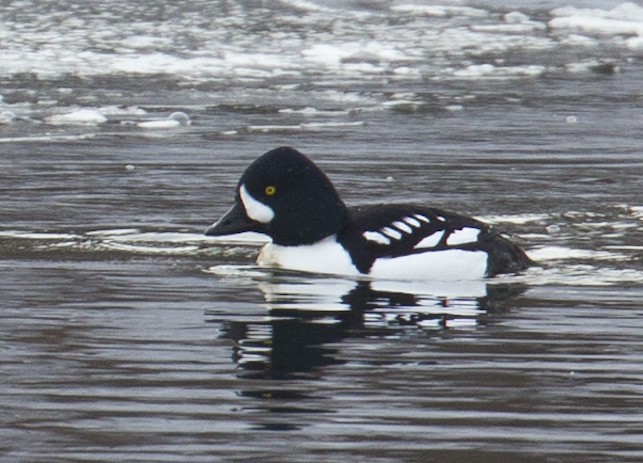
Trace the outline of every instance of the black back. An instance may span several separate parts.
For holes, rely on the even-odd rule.
[[[440,209],[413,205],[369,205],[349,208],[350,218],[347,226],[338,234],[338,241],[347,249],[360,272],[367,273],[376,259],[452,249],[458,249],[468,251],[485,251],[489,256],[488,261],[487,276],[508,272],[516,272],[526,268],[532,263],[522,250],[487,225],[473,218]],[[477,239],[456,244],[448,244],[450,236],[462,229],[475,229],[479,231]],[[398,232],[399,238],[388,238],[389,243],[385,244],[370,240],[364,236],[364,232],[376,232],[385,236],[382,230],[386,227]],[[422,239],[435,236],[435,244],[430,247],[414,248]],[[401,222],[407,225],[403,231],[397,223]],[[415,218],[413,227],[406,221]]]

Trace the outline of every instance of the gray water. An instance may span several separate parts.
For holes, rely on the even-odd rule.
[[[643,461],[642,173],[642,7],[624,2],[473,2],[469,3],[290,1],[273,2],[52,2],[24,0],[4,3],[0,11],[0,285],[0,460],[8,462],[226,462],[230,461],[393,462],[461,461],[492,462],[637,462]],[[508,231],[541,266],[520,275],[469,283],[354,281],[338,277],[270,271],[253,266],[262,241],[254,236],[231,239],[204,238],[201,233],[231,205],[238,176],[252,159],[279,145],[295,146],[321,164],[348,204],[412,201],[468,213]],[[189,115],[191,126],[148,130],[139,123],[166,117],[177,110]]]

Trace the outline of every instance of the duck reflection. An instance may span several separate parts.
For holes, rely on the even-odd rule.
[[[517,286],[489,286],[484,282],[460,282],[452,284],[430,285],[413,282],[384,282],[325,279],[307,280],[274,275],[258,283],[264,294],[268,311],[264,316],[224,320],[224,335],[235,342],[233,357],[244,377],[282,379],[308,377],[317,377],[324,366],[345,363],[338,354],[339,342],[347,338],[358,338],[368,336],[405,336],[435,332],[456,328],[472,329],[485,321],[485,316],[493,311],[501,310],[513,296],[521,293],[525,289]]]

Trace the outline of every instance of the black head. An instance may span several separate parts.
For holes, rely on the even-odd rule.
[[[329,179],[311,160],[293,148],[281,146],[266,153],[251,164],[246,170],[239,181],[234,205],[220,220],[206,230],[205,234],[217,236],[249,231],[261,232],[270,236],[275,244],[291,246],[312,243],[338,232],[348,220],[348,212]]]

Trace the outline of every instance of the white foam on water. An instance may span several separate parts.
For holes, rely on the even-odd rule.
[[[33,241],[34,249],[45,250],[57,249],[62,247],[86,251],[116,251],[136,254],[181,255],[214,254],[223,254],[230,256],[238,254],[245,255],[248,247],[259,247],[268,241],[265,236],[254,233],[246,233],[224,237],[208,237],[199,233],[177,232],[146,232],[135,229],[125,229],[112,229],[96,230],[80,233],[33,232],[16,230],[0,231],[0,239]]]
[[[107,229],[87,232],[83,235],[93,238],[98,238],[112,242],[135,243],[145,242],[148,243],[171,244],[192,243],[203,243],[227,245],[227,244],[238,245],[240,244],[257,246],[262,245],[268,242],[268,238],[264,235],[252,232],[247,232],[226,236],[206,236],[200,233],[178,232],[145,232],[138,229]]]
[[[251,265],[215,265],[203,270],[204,273],[207,273],[221,277],[232,277],[236,278],[239,277],[256,279],[254,278],[264,278],[272,274],[269,270]]]
[[[36,240],[61,240],[76,239],[81,238],[81,235],[71,233],[39,232],[31,232],[15,230],[8,230],[4,231],[0,231],[0,237],[11,238],[29,239]]]
[[[70,135],[39,135],[19,137],[0,137],[0,143],[31,143],[54,142],[65,142],[82,140],[94,138],[97,135],[94,133],[84,133],[86,134]]]
[[[250,132],[279,132],[298,131],[302,130],[302,126],[299,124],[295,125],[252,125],[246,126],[246,130]]]
[[[541,75],[548,69],[542,65],[507,66],[498,66],[486,63],[488,64],[478,64],[470,65],[463,69],[454,71],[453,76],[461,78],[470,78],[477,79],[483,77],[508,78],[518,76],[529,77],[533,77]]]
[[[534,260],[538,262],[544,261],[582,259],[600,260],[602,261],[606,260],[619,261],[627,260],[631,257],[623,254],[600,250],[594,250],[576,249],[563,246],[550,245],[528,250],[528,255]]]
[[[140,244],[134,244],[110,240],[106,240],[98,244],[97,248],[102,249],[128,252],[134,254],[149,254],[172,255],[188,255],[196,253],[201,248],[197,245],[187,246],[161,246],[157,243],[148,245]]]
[[[304,0],[282,0],[279,2],[291,6],[297,9],[305,11],[326,12],[331,12],[336,11],[326,6],[320,5],[312,1]]]
[[[299,109],[287,108],[279,109],[278,112],[282,114],[293,114],[302,115],[308,117],[340,117],[347,116],[350,112],[347,110],[320,110],[313,107],[307,107]]]
[[[261,132],[265,133],[272,132],[311,131],[316,131],[331,130],[346,127],[357,127],[362,126],[366,123],[363,121],[327,121],[323,122],[309,122],[293,125],[248,125],[245,129],[250,132]]]
[[[124,235],[129,235],[136,234],[140,233],[140,230],[135,228],[124,228],[122,229],[110,229],[90,231],[85,233],[88,236],[103,236],[112,237]]]
[[[304,123],[300,124],[303,129],[310,129],[317,130],[338,128],[345,127],[358,127],[363,125],[366,123],[363,121],[353,121],[349,122],[333,121],[328,122],[314,122]]]
[[[491,284],[522,283],[532,286],[560,285],[565,286],[585,286],[589,287],[631,284],[643,284],[643,271],[630,268],[599,267],[588,264],[560,264],[546,267],[533,267],[519,275],[500,275],[491,280]]]
[[[477,218],[486,223],[496,224],[501,223],[507,223],[519,225],[522,224],[526,224],[532,222],[540,222],[544,223],[550,218],[550,214],[540,214],[527,213],[523,214],[517,214],[495,215],[490,215]]]
[[[392,6],[391,9],[393,11],[442,17],[447,16],[458,16],[481,17],[485,17],[489,15],[489,12],[485,10],[477,8],[463,6],[449,5],[426,5],[410,3],[411,4],[403,4]]]

